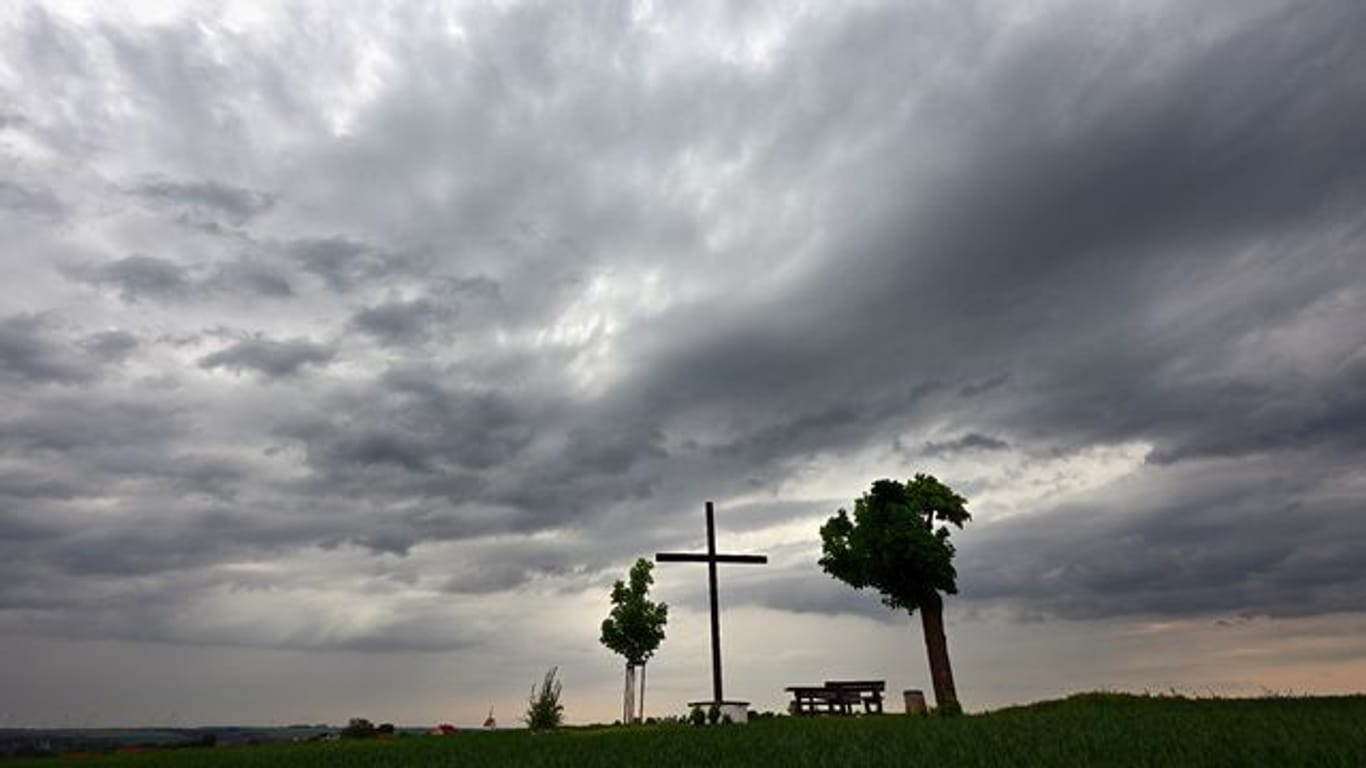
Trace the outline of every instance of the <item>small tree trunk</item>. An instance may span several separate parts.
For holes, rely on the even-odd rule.
[[[958,702],[943,624],[943,598],[936,592],[932,592],[920,604],[923,631],[936,704],[941,709],[947,706],[953,709],[958,709]]]
[[[631,724],[634,710],[634,667],[631,663],[627,662],[625,668],[625,680],[622,724]]]
[[[639,712],[636,718],[636,722],[643,722],[644,716],[645,687],[646,685],[646,663],[642,662],[640,666],[640,693],[638,705]]]

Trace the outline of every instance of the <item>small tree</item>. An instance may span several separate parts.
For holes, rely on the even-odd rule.
[[[548,670],[539,688],[533,685],[529,699],[528,707],[525,717],[526,723],[531,730],[548,730],[557,728],[563,723],[563,707],[560,703],[561,683],[556,678],[558,667],[553,667]]]
[[[824,551],[819,563],[828,574],[858,589],[872,587],[880,591],[884,605],[913,614],[919,608],[936,703],[942,713],[960,712],[944,631],[942,594],[957,594],[956,571],[952,562],[955,551],[946,522],[961,529],[970,518],[965,499],[930,475],[918,474],[906,484],[885,479],[874,482],[870,491],[855,501],[853,520],[842,508],[819,529]]]
[[[370,738],[376,735],[376,729],[373,723],[369,719],[363,718],[351,718],[346,727],[342,730],[340,734],[342,738]]]
[[[639,722],[644,710],[645,666],[664,638],[668,612],[668,604],[651,602],[648,598],[649,587],[653,584],[652,570],[653,562],[639,557],[628,573],[629,583],[619,580],[614,583],[611,595],[612,609],[602,624],[600,641],[608,648],[625,658],[625,681],[623,703],[623,723]],[[638,713],[634,701],[634,674],[636,667],[640,668],[640,695]]]

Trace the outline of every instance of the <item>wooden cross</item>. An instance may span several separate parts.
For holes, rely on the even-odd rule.
[[[718,554],[716,550],[713,502],[707,501],[706,506],[707,553],[657,553],[655,557],[656,562],[705,562],[708,566],[710,605],[712,669],[714,702],[724,702],[722,683],[719,613],[717,581],[717,563],[767,564],[767,557],[763,555],[746,555]]]

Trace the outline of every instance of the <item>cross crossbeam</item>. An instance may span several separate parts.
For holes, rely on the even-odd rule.
[[[706,562],[756,564],[767,564],[767,557],[762,555],[733,555],[719,554],[712,556],[706,554],[678,553],[656,553],[656,562]]]
[[[707,563],[708,569],[711,631],[712,674],[713,680],[713,701],[719,703],[724,701],[722,681],[717,567],[718,563],[735,564],[767,564],[767,557],[763,555],[721,554],[716,553],[714,514],[714,505],[710,500],[706,503],[707,553],[656,553],[655,562],[686,562]]]

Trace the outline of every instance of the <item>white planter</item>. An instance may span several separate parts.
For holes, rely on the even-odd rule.
[[[743,724],[748,722],[749,701],[723,701],[718,703],[721,718],[729,717],[731,722],[737,724]],[[712,701],[701,701],[699,702],[689,702],[689,706],[695,709],[701,709],[704,714],[708,713],[713,703]]]

